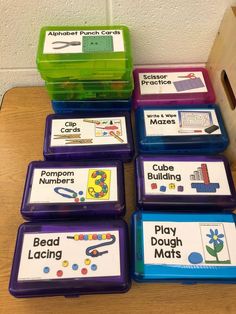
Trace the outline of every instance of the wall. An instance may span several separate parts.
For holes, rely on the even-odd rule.
[[[44,85],[35,67],[35,57],[37,48],[39,28],[46,25],[86,25],[123,24],[129,26],[132,36],[134,64],[167,63],[185,63],[198,62],[202,63],[206,61],[225,10],[229,5],[236,4],[236,0],[167,0],[116,0],[17,0],[0,0],[0,9],[1,15],[0,32],[1,36],[0,43],[0,99],[7,89],[16,86]]]

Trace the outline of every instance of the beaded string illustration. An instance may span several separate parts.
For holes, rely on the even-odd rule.
[[[98,248],[114,244],[116,240],[116,238],[114,235],[108,234],[92,234],[94,235],[81,235],[67,236],[68,239],[72,239],[76,241],[81,240],[89,240],[89,236],[90,236],[91,240],[111,240],[108,242],[103,242],[96,245],[93,245],[86,248],[86,255],[92,257],[97,257],[108,253],[108,250],[103,251],[99,251],[97,250]]]

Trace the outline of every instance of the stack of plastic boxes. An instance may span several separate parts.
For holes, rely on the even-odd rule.
[[[46,87],[51,98],[53,107],[56,113],[67,113],[76,112],[82,110],[106,110],[110,108],[114,110],[126,109],[130,110],[131,106],[130,100],[133,89],[132,60],[131,53],[130,36],[128,28],[124,26],[78,26],[68,27],[61,26],[59,27],[44,27],[41,29],[37,56],[37,66],[42,78],[45,80]]]
[[[137,206],[139,210],[134,213],[132,221],[133,251],[133,278],[138,281],[160,281],[173,282],[178,281],[186,283],[206,282],[236,283],[235,224],[235,216],[231,213],[236,205],[236,194],[228,160],[223,156],[213,154],[222,153],[228,146],[228,137],[219,108],[214,104],[215,98],[207,70],[203,68],[153,68],[137,68],[134,73],[135,79],[134,104],[136,111],[136,136],[138,152],[143,155],[138,156],[136,160],[136,170]]]

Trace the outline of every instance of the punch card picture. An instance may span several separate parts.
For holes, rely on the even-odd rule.
[[[43,280],[56,279],[81,278],[120,276],[120,264],[119,233],[116,229],[107,231],[101,230],[97,232],[92,231],[84,232],[76,231],[78,232],[58,233],[43,233],[25,234],[24,237],[18,276],[18,281]]]
[[[35,169],[33,177],[31,193],[29,199],[29,203],[73,203],[98,202],[117,201],[118,197],[117,176],[117,168],[113,167],[96,168],[90,169],[90,168],[48,169]]]
[[[235,238],[236,234],[235,223],[208,223],[190,222],[144,221],[143,226],[144,256],[144,261],[146,264],[197,265],[205,267],[209,265],[220,266],[236,266]]]

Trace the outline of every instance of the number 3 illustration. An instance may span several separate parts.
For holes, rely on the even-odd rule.
[[[97,170],[93,171],[91,175],[90,175],[88,187],[88,194],[93,198],[97,198],[97,199],[106,197],[108,192],[107,178],[107,174],[102,170]]]

